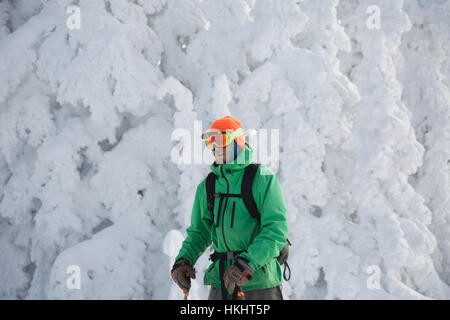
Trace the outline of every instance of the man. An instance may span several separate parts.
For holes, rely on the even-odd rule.
[[[213,262],[206,271],[203,279],[205,285],[211,285],[209,300],[224,299],[282,299],[281,285],[283,281],[281,267],[277,258],[286,243],[288,228],[285,203],[277,177],[270,169],[261,165],[257,168],[252,187],[253,197],[260,215],[258,220],[251,216],[240,194],[243,175],[246,167],[252,162],[253,150],[245,141],[245,137],[241,122],[230,116],[226,116],[213,122],[209,130],[201,136],[207,145],[214,153],[216,159],[210,167],[215,176],[215,196],[213,212],[208,211],[206,187],[206,178],[197,186],[191,218],[191,224],[187,230],[187,236],[171,270],[171,276],[187,296],[190,288],[190,278],[195,279],[195,271],[193,267],[197,260],[211,243],[215,251],[210,258]]]

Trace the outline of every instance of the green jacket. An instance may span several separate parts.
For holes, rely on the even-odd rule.
[[[191,224],[187,229],[187,236],[176,259],[185,258],[193,265],[211,243],[214,250],[220,252],[248,250],[238,255],[249,261],[249,265],[254,271],[251,279],[242,289],[243,291],[273,287],[281,284],[283,280],[281,267],[276,258],[286,242],[288,231],[287,214],[281,188],[276,175],[268,168],[261,164],[256,174],[252,189],[254,198],[261,216],[261,224],[248,213],[242,198],[229,197],[223,198],[222,211],[217,228],[212,221],[211,215],[207,208],[206,185],[206,177],[197,187],[191,217]],[[217,165],[215,161],[210,168],[218,177],[215,186],[216,192],[227,193],[241,193],[240,187],[245,167],[252,162],[253,150],[247,143],[234,162]],[[221,283],[219,273],[219,259],[210,265],[204,276],[204,284],[221,289]],[[214,220],[218,218],[219,198],[215,198],[214,213]],[[232,262],[226,261],[225,270]]]

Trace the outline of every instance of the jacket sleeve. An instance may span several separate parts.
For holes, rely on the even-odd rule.
[[[205,184],[205,179],[198,186],[196,190],[191,217],[190,226],[186,229],[187,236],[183,242],[179,253],[175,260],[176,261],[181,258],[187,259],[191,264],[193,266],[211,242],[211,226],[212,224],[210,214],[207,208]]]
[[[248,264],[252,269],[256,270],[278,256],[281,250],[286,243],[288,232],[287,212],[280,184],[276,175],[268,168],[261,165],[255,178],[253,185],[252,190],[261,218],[261,230],[247,250],[248,251],[238,255],[249,261]]]

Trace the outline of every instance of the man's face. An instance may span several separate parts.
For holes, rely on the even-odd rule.
[[[227,155],[232,152],[233,152],[233,143],[232,143],[227,146],[223,148],[224,147],[221,147],[215,146],[214,151],[214,155],[216,159],[216,163],[219,164],[221,164],[226,163]]]

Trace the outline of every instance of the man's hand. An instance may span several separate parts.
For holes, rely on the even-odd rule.
[[[183,258],[176,261],[173,266],[170,274],[173,280],[183,291],[183,292],[188,293],[190,289],[191,285],[191,278],[195,280],[195,269],[191,265],[189,261]]]
[[[241,287],[246,284],[252,278],[250,273],[253,273],[253,269],[251,268],[245,263],[241,260],[238,259],[234,264],[230,265],[224,273],[223,277],[225,286],[225,287],[230,295],[234,292],[236,285]]]

